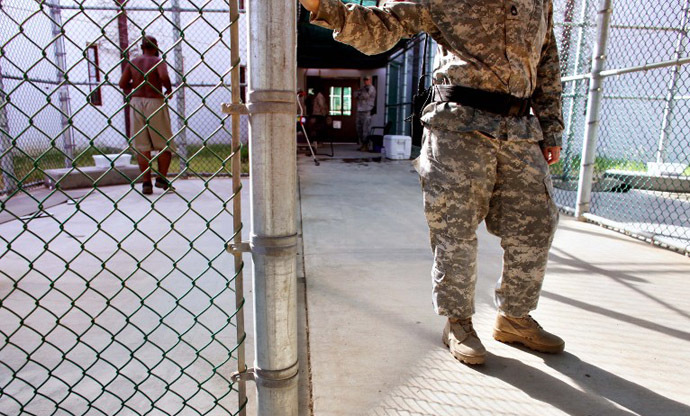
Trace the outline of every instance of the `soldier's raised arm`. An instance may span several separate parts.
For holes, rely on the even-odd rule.
[[[338,0],[299,0],[312,14],[310,19],[311,23],[334,30],[334,38],[339,41],[350,45],[362,52],[369,55],[381,53],[391,49],[401,38],[410,37],[420,32],[430,32],[434,27],[428,8],[423,4],[426,0],[389,2],[380,7],[369,7],[353,4],[345,4]]]

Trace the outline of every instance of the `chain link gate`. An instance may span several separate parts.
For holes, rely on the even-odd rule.
[[[0,415],[245,414],[246,399],[244,382],[231,379],[233,371],[244,371],[243,266],[241,254],[229,255],[225,246],[241,241],[240,174],[246,171],[246,120],[221,113],[221,102],[241,100],[245,75],[239,59],[245,43],[237,40],[242,19],[235,0],[145,0],[47,1],[0,0],[0,198],[0,238],[4,244],[0,257]],[[167,98],[176,148],[168,176],[176,190],[142,196],[136,151],[130,148],[132,129],[127,106],[129,99],[117,86],[124,62],[138,54],[143,34],[155,36],[173,82],[172,92]],[[152,159],[151,168],[155,175],[160,154]]]

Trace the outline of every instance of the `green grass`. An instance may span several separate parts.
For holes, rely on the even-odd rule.
[[[594,172],[595,176],[600,176],[608,170],[620,170],[640,172],[647,172],[646,162],[622,159],[618,159],[601,157],[597,157],[595,160]],[[567,177],[573,178],[577,178],[579,175],[581,161],[581,157],[578,155],[571,159]],[[550,166],[551,173],[556,176],[563,176],[564,172],[564,162],[562,158],[560,161],[555,164]],[[683,175],[690,176],[690,166],[684,171]]]
[[[232,150],[230,145],[220,144],[213,144],[204,146],[196,145],[188,146],[187,167],[187,173],[193,177],[195,173],[207,176],[211,174],[218,174],[229,175],[231,171],[230,157]],[[28,154],[17,152],[14,158],[14,168],[17,179],[23,184],[25,184],[44,180],[44,170],[65,167],[65,155],[60,151],[53,148],[44,152]],[[99,148],[89,147],[76,152],[72,165],[76,167],[94,166],[93,155],[119,153],[119,150],[111,148]],[[241,152],[242,173],[248,173],[248,146],[243,146]],[[174,155],[170,167],[170,174],[178,174],[180,170],[179,156]],[[136,159],[133,151],[129,150],[125,153],[132,155],[132,164],[136,164]],[[0,190],[4,187],[3,179],[0,174]]]

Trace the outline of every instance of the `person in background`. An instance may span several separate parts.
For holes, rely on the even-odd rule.
[[[323,86],[318,84],[315,88],[315,94],[312,101],[312,110],[311,114],[312,118],[312,130],[314,139],[313,143],[315,147],[318,146],[318,142],[321,142],[325,140],[326,130],[327,127],[326,118],[329,112],[329,108],[327,99],[323,92]]]
[[[359,149],[361,151],[369,151],[370,144],[368,143],[367,136],[369,135],[371,124],[371,113],[375,106],[376,98],[376,89],[372,84],[372,77],[367,75],[363,79],[363,86],[355,92],[355,97],[357,101],[356,127]]]
[[[153,193],[151,169],[151,152],[155,150],[159,152],[157,159],[158,163],[158,174],[155,182],[155,186],[164,190],[172,188],[166,177],[172,157],[171,151],[175,150],[172,133],[169,111],[165,99],[171,92],[171,84],[166,64],[159,56],[158,41],[152,36],[144,36],[141,45],[142,55],[131,60],[126,66],[121,76],[119,83],[120,88],[127,94],[133,90],[129,96],[130,116],[132,123],[132,136],[130,145],[136,150],[138,164],[143,175],[142,194],[149,195]]]
[[[473,327],[475,287],[477,274],[477,227],[484,220],[489,231],[500,238],[503,251],[503,270],[494,292],[498,310],[492,337],[501,342],[518,343],[537,351],[556,353],[563,351],[565,343],[561,338],[543,329],[530,314],[537,306],[546,269],[549,251],[558,221],[558,210],[551,196],[553,191],[548,165],[559,160],[562,130],[560,66],[553,29],[553,0],[523,0],[507,2],[503,0],[418,0],[385,2],[382,7],[369,7],[333,0],[299,0],[311,13],[310,22],[334,30],[334,38],[372,56],[390,49],[402,39],[424,31],[438,43],[432,79],[433,98],[420,115],[424,127],[423,146],[415,167],[420,176],[434,262],[432,269],[432,303],[437,314],[448,317],[441,338],[456,359],[468,364],[485,363],[486,350]]]

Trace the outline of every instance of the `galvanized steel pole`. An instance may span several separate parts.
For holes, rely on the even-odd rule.
[[[673,111],[674,111],[678,80],[680,76],[681,66],[679,63],[673,70],[666,97],[666,104],[664,110],[660,134],[657,147],[656,162],[663,163],[666,158],[666,142],[672,131]],[[688,32],[688,26],[690,15],[690,0],[684,1],[681,25],[674,54],[674,59],[678,60],[682,58],[685,52],[685,45]]]
[[[118,35],[118,43],[120,52],[121,64],[120,62],[121,71],[124,72],[129,62],[128,47],[129,49],[128,22],[126,8],[126,2],[129,0],[114,0],[119,6],[119,12],[117,17]],[[128,87],[123,92],[125,132],[128,139],[132,137],[131,126],[129,100],[129,95],[132,90]]]
[[[16,175],[14,171],[14,155],[12,141],[10,136],[8,119],[7,114],[7,97],[4,89],[1,62],[0,63],[0,169],[2,170],[3,188],[3,192],[10,192],[16,189],[17,185],[14,178]],[[0,10],[3,8],[0,2]]]
[[[591,77],[586,116],[587,123],[585,127],[581,166],[578,185],[578,191],[575,214],[576,218],[583,220],[583,214],[590,211],[591,194],[596,152],[597,137],[599,128],[601,103],[603,96],[603,78],[600,73],[605,69],[606,51],[612,6],[612,0],[601,0],[597,18],[597,43],[594,48],[593,55]]]
[[[71,109],[70,102],[68,77],[66,73],[66,56],[64,36],[64,30],[62,26],[62,18],[59,0],[50,0],[48,4],[50,11],[52,26],[52,32],[55,40],[54,49],[57,70],[56,75],[56,79],[59,86],[59,97],[62,129],[63,145],[63,150],[65,153],[65,167],[72,167],[72,163],[74,155],[74,142],[72,132]]]
[[[257,387],[257,409],[260,416],[289,416],[298,414],[297,380],[298,376],[296,293],[296,255],[297,239],[296,216],[296,151],[295,128],[296,102],[296,2],[281,0],[248,0],[249,87],[248,106],[250,117],[250,164],[251,240],[253,267],[255,327],[255,363],[254,376]]]
[[[177,90],[175,91],[177,116],[177,125],[178,131],[176,139],[177,145],[177,153],[179,156],[179,165],[181,174],[186,177],[187,157],[187,144],[186,127],[187,123],[186,116],[185,87],[184,63],[182,49],[183,31],[181,21],[181,16],[179,0],[172,0],[171,4],[172,8],[173,26],[174,58],[175,86]]]

